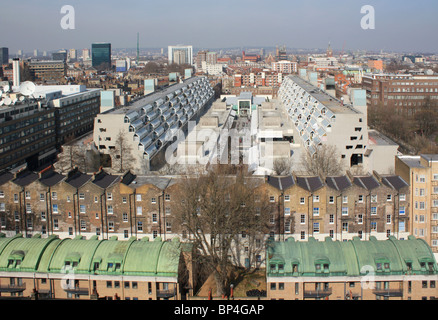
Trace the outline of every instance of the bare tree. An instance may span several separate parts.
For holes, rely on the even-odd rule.
[[[301,162],[304,169],[308,174],[315,175],[319,175],[324,178],[330,176],[337,175],[341,173],[343,168],[341,160],[340,155],[335,145],[323,145],[318,148],[313,156],[306,152],[302,156]]]
[[[280,158],[273,161],[273,169],[277,175],[287,175],[291,174],[292,169],[292,165],[291,158]]]
[[[115,148],[111,152],[112,162],[112,166],[121,173],[129,169],[133,169],[135,159],[133,155],[133,151],[131,145],[130,145],[127,137],[125,136],[123,131],[120,131],[117,136],[115,142]]]
[[[267,195],[257,189],[251,179],[242,174],[231,176],[220,175],[217,170],[212,170],[207,173],[188,177],[183,180],[177,198],[181,204],[178,211],[174,216],[175,225],[180,226],[180,232],[188,234],[188,238],[199,252],[199,256],[202,260],[203,269],[213,274],[217,285],[217,294],[222,295],[227,293],[232,278],[231,273],[233,266],[231,257],[236,250],[236,240],[244,234],[249,239],[249,243],[255,242],[257,238],[261,239],[268,230],[267,224],[270,205]]]
[[[430,97],[427,97],[425,103],[421,106],[420,110],[415,113],[414,118],[416,122],[416,125],[422,136],[428,136],[438,130],[438,122],[437,117],[438,115],[436,109],[436,102],[435,104],[431,102]]]

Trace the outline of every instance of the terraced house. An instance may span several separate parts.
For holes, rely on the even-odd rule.
[[[68,298],[81,299],[111,299],[136,300],[179,299],[188,294],[192,294],[189,288],[193,288],[190,246],[180,243],[177,238],[169,242],[162,241],[159,237],[150,242],[148,236],[140,239],[134,237],[122,242],[115,237],[108,240],[98,240],[96,236],[87,240],[82,237],[60,239],[56,236],[24,238],[20,233],[9,239],[0,233],[0,292],[2,296],[64,299]]]
[[[378,240],[372,236],[368,240],[364,241],[356,237],[348,241],[333,241],[329,236],[323,241],[317,241],[312,237],[307,241],[295,241],[292,237],[282,242],[273,242],[267,246],[267,299],[309,300],[436,300],[438,296],[436,286],[438,279],[438,270],[436,261],[430,248],[424,240],[409,236],[407,240],[398,240],[391,235],[388,240]]]

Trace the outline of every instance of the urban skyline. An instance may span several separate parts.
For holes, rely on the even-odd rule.
[[[132,1],[120,3],[96,1],[92,3],[80,1],[73,4],[74,12],[75,28],[66,30],[61,27],[60,20],[66,15],[60,12],[63,5],[53,1],[45,1],[37,6],[29,1],[8,4],[0,14],[0,27],[13,31],[2,35],[2,45],[10,48],[10,52],[14,54],[18,50],[30,51],[36,48],[44,48],[49,51],[63,48],[88,48],[92,42],[110,41],[114,48],[126,48],[135,47],[137,32],[140,32],[140,43],[142,47],[166,47],[173,44],[189,44],[199,48],[228,47],[251,47],[274,46],[278,44],[296,48],[325,48],[329,40],[334,48],[345,48],[345,50],[359,50],[419,52],[437,52],[438,48],[435,42],[430,41],[438,25],[433,16],[438,4],[431,0],[414,3],[406,1],[365,2],[338,0],[335,5],[320,1],[309,3],[293,3],[281,1],[275,5],[265,1],[240,1],[231,5],[227,1],[215,4],[191,0],[182,4],[177,2],[145,4]],[[360,13],[363,5],[372,5],[375,10],[375,29],[362,30],[360,23],[364,15]],[[13,20],[18,16],[27,22],[19,25]],[[129,23],[117,23],[124,19],[129,19]]]

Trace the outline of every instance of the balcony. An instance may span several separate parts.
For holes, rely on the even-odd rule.
[[[332,288],[326,288],[328,289],[316,290],[304,290],[303,295],[304,298],[323,298],[331,295],[332,293]]]
[[[389,297],[403,297],[403,289],[401,288],[397,289],[374,289],[372,293],[378,296]]]
[[[72,287],[65,287],[67,288],[63,288],[65,292],[72,294],[79,295],[89,295],[89,291],[88,288]]]
[[[162,298],[167,299],[176,296],[177,292],[176,291],[176,287],[175,289],[165,290],[157,290],[157,296],[158,298]]]
[[[24,284],[20,284],[22,285],[0,285],[0,293],[3,292],[13,293],[18,292],[22,292],[26,289],[26,285]]]

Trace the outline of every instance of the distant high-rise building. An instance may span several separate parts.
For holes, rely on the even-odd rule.
[[[35,48],[33,55],[35,56],[33,57],[38,57],[39,53],[40,52],[36,49]]]
[[[90,59],[90,50],[88,49],[83,49],[82,52],[82,60],[85,60],[83,61]]]
[[[333,50],[332,50],[330,42],[329,41],[328,47],[326,53],[327,57],[332,57],[333,55]]]
[[[1,47],[3,48],[0,48],[0,64],[8,64],[9,58],[9,49],[5,47]]]
[[[209,64],[216,64],[217,62],[218,56],[217,52],[208,52],[206,56],[206,62]]]
[[[170,64],[174,63],[181,64],[188,64],[192,65],[193,63],[193,47],[191,46],[169,46],[168,49],[168,63]]]
[[[70,49],[69,52],[69,59],[72,59],[73,60],[77,59],[77,50],[75,49]]]
[[[196,58],[196,69],[199,70],[202,68],[202,62],[206,61],[206,56],[208,51],[198,51]]]
[[[110,68],[111,64],[111,43],[93,43],[91,52],[92,56],[92,66],[94,67],[98,67],[102,65],[103,64],[107,64],[108,68]]]
[[[276,49],[276,57],[277,61],[287,60],[287,58],[286,47],[282,46],[279,48],[278,46]]]

